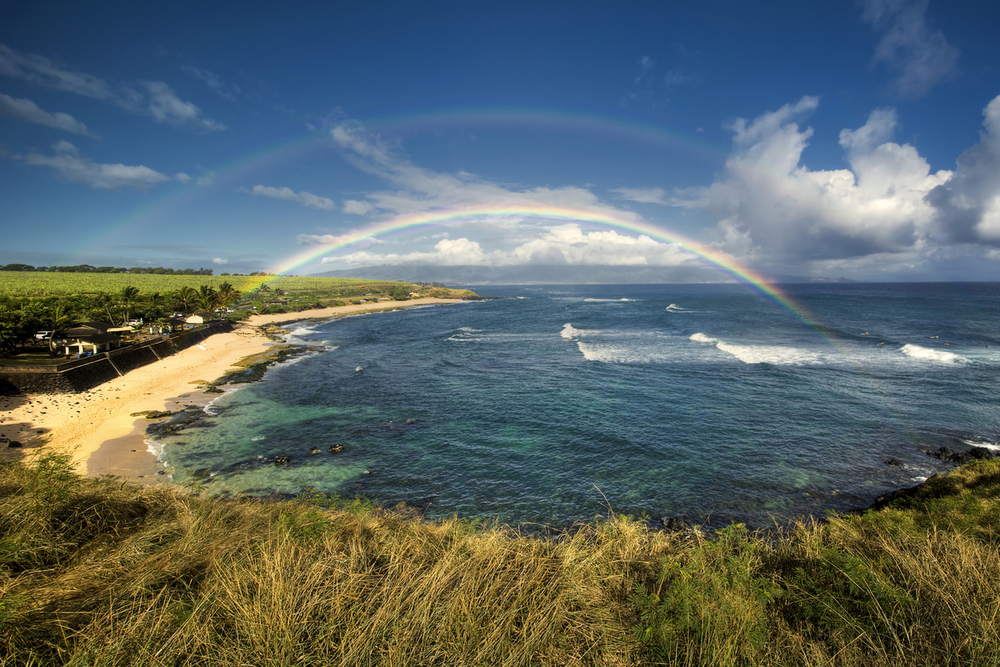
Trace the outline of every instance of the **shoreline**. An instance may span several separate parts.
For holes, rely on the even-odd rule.
[[[22,449],[1,447],[0,460],[29,456],[38,451],[55,451],[70,454],[78,474],[90,477],[113,475],[146,485],[171,483],[163,466],[149,450],[145,440],[145,428],[151,421],[131,414],[149,410],[174,411],[190,405],[205,406],[219,394],[205,394],[206,385],[220,378],[241,359],[258,353],[276,343],[262,332],[261,327],[287,322],[338,317],[422,306],[453,304],[463,300],[426,298],[399,302],[379,302],[269,315],[255,315],[231,332],[214,334],[202,342],[86,391],[70,394],[0,396],[0,437],[22,443]]]

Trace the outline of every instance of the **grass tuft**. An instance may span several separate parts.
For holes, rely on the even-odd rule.
[[[882,510],[794,524],[778,532],[757,535],[736,524],[710,536],[698,532],[650,533],[642,523],[620,515],[549,539],[455,519],[430,523],[402,507],[389,511],[364,503],[308,493],[289,503],[209,500],[162,488],[145,489],[114,478],[84,479],[74,474],[67,457],[47,455],[31,463],[16,462],[0,465],[0,665],[720,665],[998,665],[1000,589],[996,518],[1000,462],[977,462]]]

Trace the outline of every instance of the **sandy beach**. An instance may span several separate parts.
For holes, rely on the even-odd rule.
[[[218,395],[204,394],[202,384],[219,378],[240,359],[260,352],[274,342],[261,333],[259,326],[308,319],[321,319],[382,310],[454,303],[458,300],[425,298],[402,302],[381,302],[305,311],[296,313],[255,316],[232,332],[213,335],[203,342],[89,390],[74,394],[0,396],[0,436],[24,444],[22,449],[3,447],[0,454],[8,458],[19,453],[30,456],[41,448],[71,453],[77,472],[89,476],[114,475],[146,484],[169,482],[162,466],[148,450],[144,437],[145,426],[149,423],[144,417],[131,417],[133,413],[152,410],[177,410],[189,405],[203,406]]]

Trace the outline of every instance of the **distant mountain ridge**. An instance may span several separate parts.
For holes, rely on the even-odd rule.
[[[345,277],[413,282],[435,282],[466,285],[489,284],[645,284],[668,283],[719,283],[736,282],[735,278],[719,271],[703,267],[652,267],[585,265],[544,265],[488,266],[469,265],[447,266],[407,264],[403,265],[378,265],[312,274],[321,277]],[[813,278],[775,275],[767,278],[776,283],[827,282],[852,282],[845,279]]]

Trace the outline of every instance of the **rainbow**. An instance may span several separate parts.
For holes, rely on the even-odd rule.
[[[577,224],[641,235],[675,246],[707,266],[728,276],[766,298],[812,329],[819,330],[816,321],[806,310],[764,277],[738,262],[732,256],[641,220],[606,212],[536,204],[514,205],[478,206],[400,216],[377,222],[339,237],[329,243],[314,246],[290,258],[284,259],[267,271],[275,276],[264,282],[276,281],[283,275],[295,273],[325,257],[330,257],[402,232],[430,228],[434,229],[465,223],[516,220],[533,222],[539,224]]]

